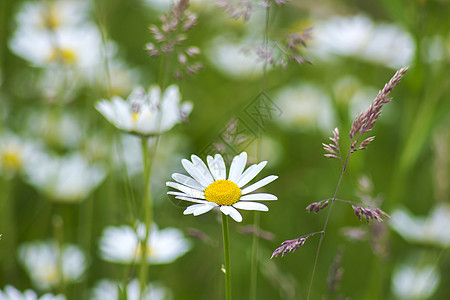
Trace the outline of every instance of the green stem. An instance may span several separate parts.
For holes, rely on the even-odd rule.
[[[142,299],[146,292],[147,280],[148,267],[147,256],[148,249],[147,249],[153,216],[153,203],[151,197],[149,182],[150,181],[151,167],[148,155],[148,137],[142,137],[141,142],[143,159],[144,169],[144,182],[143,201],[142,206],[144,214],[144,218],[146,231],[144,239],[141,243],[142,256],[141,257],[139,274],[140,290],[140,299]]]
[[[16,279],[17,275],[17,271],[16,260],[12,257],[9,256],[16,251],[17,243],[17,226],[15,216],[14,194],[13,196],[15,179],[13,178],[9,180],[1,180],[2,186],[1,185],[2,194],[0,204],[0,214],[1,218],[0,223],[0,234],[2,234],[2,238],[0,251],[2,268],[4,278],[8,278],[10,280]]]
[[[231,277],[230,256],[229,238],[228,221],[228,216],[222,213],[221,212],[222,218],[223,241],[224,252],[225,268],[224,266],[225,278],[225,290],[226,300],[231,300]]]
[[[63,247],[64,243],[63,241],[64,237],[63,228],[64,224],[63,223],[63,218],[59,215],[54,215],[52,218],[53,232],[57,245],[58,252],[57,255],[57,265],[60,282],[58,287],[58,291],[62,294],[65,294],[65,283],[63,263],[63,253],[64,249]]]
[[[260,226],[260,213],[256,211],[254,213],[253,231],[254,229],[253,236],[252,244],[251,261],[250,286],[250,300],[256,300],[257,282],[258,267],[259,245],[259,238],[258,233]],[[262,145],[260,129],[258,127],[258,133],[256,149],[256,163],[259,163],[261,160],[261,151]]]
[[[254,215],[254,219],[253,230],[254,228],[252,246],[251,262],[250,295],[250,299],[253,300],[258,299],[256,298],[257,282],[257,270],[258,264],[259,242],[258,232],[260,223],[260,216],[259,212],[255,212]]]

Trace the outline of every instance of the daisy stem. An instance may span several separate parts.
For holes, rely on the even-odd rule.
[[[231,278],[230,257],[229,237],[228,222],[228,218],[226,214],[221,213],[222,217],[223,242],[224,251],[225,268],[225,290],[226,300],[231,300]]]
[[[253,300],[258,299],[256,298],[257,282],[257,272],[258,260],[259,238],[258,233],[260,221],[260,215],[258,212],[254,212],[254,222],[253,227],[254,229],[252,245],[251,262],[250,295],[250,299]]]
[[[57,244],[57,267],[59,278],[59,283],[58,290],[61,294],[65,294],[65,283],[63,263],[64,262],[63,255],[64,248],[63,247],[63,233],[64,223],[62,217],[59,215],[54,215],[52,218],[53,233]]]
[[[142,137],[141,140],[142,151],[144,168],[144,180],[143,201],[142,205],[144,213],[145,219],[145,226],[146,230],[144,239],[141,244],[142,254],[140,264],[139,276],[140,288],[140,299],[144,299],[143,298],[147,284],[147,276],[148,270],[147,255],[148,249],[147,249],[151,227],[153,215],[153,205],[151,197],[150,189],[149,185],[151,170],[150,162],[148,158],[148,137]]]
[[[0,218],[1,216],[0,225],[2,229],[1,234],[3,234],[3,239],[1,242],[0,254],[2,258],[6,258],[16,251],[17,243],[17,234],[16,230],[18,226],[16,223],[15,213],[14,188],[16,180],[14,178],[7,180],[2,178],[1,183],[1,188],[2,194],[0,198]],[[17,279],[17,267],[14,259],[4,259],[1,266],[2,270],[2,275],[10,280]]]

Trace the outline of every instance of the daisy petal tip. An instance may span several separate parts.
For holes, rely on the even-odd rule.
[[[170,182],[169,181],[165,183],[166,186],[170,186]]]
[[[199,159],[197,160],[201,160],[197,155],[193,154],[191,156],[191,161],[194,162],[194,160]]]
[[[238,215],[230,215],[234,221],[239,222],[239,223],[242,222],[243,219],[241,215],[240,214]]]

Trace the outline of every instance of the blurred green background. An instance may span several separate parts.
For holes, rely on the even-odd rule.
[[[186,45],[194,45],[202,51],[196,59],[204,65],[198,74],[177,79],[167,75],[167,82],[179,85],[183,100],[190,100],[195,105],[187,123],[179,125],[162,137],[156,156],[158,167],[152,177],[152,191],[155,202],[155,220],[160,228],[175,227],[188,234],[190,229],[198,229],[210,237],[210,244],[192,237],[193,249],[170,265],[150,266],[149,279],[161,281],[172,293],[174,299],[222,299],[224,292],[223,276],[220,270],[223,255],[220,220],[214,212],[197,217],[182,215],[182,208],[166,195],[165,183],[173,172],[183,172],[180,160],[196,153],[204,160],[212,145],[221,144],[230,157],[245,149],[254,163],[257,158],[258,138],[261,142],[261,158],[269,162],[258,178],[275,173],[280,178],[264,189],[278,196],[279,201],[269,203],[269,212],[260,214],[261,228],[274,234],[274,240],[260,239],[257,299],[306,299],[319,236],[312,237],[296,252],[270,260],[271,253],[283,241],[322,229],[327,211],[309,214],[304,209],[309,203],[332,197],[340,174],[340,162],[323,157],[322,142],[326,143],[335,126],[340,129],[342,148],[348,148],[348,132],[355,115],[367,106],[404,61],[409,67],[407,74],[391,94],[395,99],[388,104],[372,132],[377,138],[368,148],[353,155],[338,194],[339,199],[358,200],[359,180],[364,175],[372,182],[372,197],[380,196],[379,207],[389,214],[398,209],[406,209],[412,214],[425,217],[438,205],[449,205],[450,45],[450,2],[445,0],[324,1],[311,3],[292,0],[284,5],[271,4],[269,38],[275,49],[287,35],[312,27],[312,35],[301,55],[312,60],[312,64],[289,63],[287,67],[271,66],[263,77],[261,63],[249,58],[250,72],[239,62],[234,62],[230,48],[216,49],[220,44],[263,45],[265,8],[255,2],[249,22],[231,19],[211,1],[194,1],[189,10],[198,16],[198,24],[187,33]],[[161,82],[161,57],[149,57],[144,46],[153,40],[148,27],[153,24],[161,25],[159,1],[131,0],[127,1],[111,0],[86,1],[88,13],[85,22],[92,22],[101,29],[103,41],[114,42],[113,54],[103,55],[96,62],[94,76],[87,76],[88,69],[77,70],[81,75],[68,74],[71,68],[63,68],[67,81],[48,93],[47,87],[58,84],[55,78],[45,81],[46,67],[35,66],[12,50],[11,42],[20,24],[16,17],[26,1],[8,0],[0,2],[0,91],[1,135],[11,131],[25,140],[33,140],[59,156],[78,151],[105,169],[105,179],[85,197],[76,203],[56,201],[33,185],[20,170],[12,174],[2,170],[1,191],[0,289],[9,283],[21,291],[31,288],[38,292],[17,258],[17,247],[26,241],[50,239],[60,234],[65,242],[79,245],[88,258],[87,270],[80,281],[66,286],[66,299],[89,299],[90,291],[97,281],[104,278],[119,280],[133,276],[133,269],[100,260],[98,253],[98,242],[105,226],[131,224],[140,211],[129,207],[127,201],[140,201],[142,179],[139,174],[127,175],[121,167],[112,167],[116,150],[113,142],[120,134],[93,108],[96,102],[115,93],[125,98],[135,85],[149,86]],[[369,225],[355,217],[350,206],[344,203],[336,203],[325,235],[313,284],[311,299],[346,299],[396,299],[401,297],[393,291],[394,275],[399,266],[431,264],[440,278],[435,290],[417,299],[447,299],[450,289],[449,224],[444,222],[424,235],[441,237],[441,245],[431,238],[420,241],[407,240],[386,223]],[[249,299],[252,235],[242,233],[242,227],[253,224],[254,212],[243,212],[243,223],[230,222],[233,299]],[[327,287],[327,278],[338,249],[342,249],[342,278],[337,292],[331,295]],[[115,74],[104,69],[114,60],[121,61],[128,77],[118,79],[118,88],[107,83]],[[262,99],[272,106],[261,119],[252,119],[251,112]],[[77,127],[57,136],[62,126],[58,118],[70,113]],[[350,226],[364,230],[362,241],[350,240],[342,231]],[[47,119],[49,125],[41,127],[32,116]],[[235,125],[241,130],[239,140],[233,140]],[[233,73],[226,70],[223,64],[242,69]],[[73,135],[78,137],[74,143],[67,142]],[[354,32],[347,37],[346,31],[354,28]],[[53,66],[54,75],[61,71]],[[126,150],[119,157],[127,157]]]

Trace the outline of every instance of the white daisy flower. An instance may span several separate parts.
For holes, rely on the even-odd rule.
[[[335,118],[332,105],[332,101],[329,96],[316,86],[309,84],[300,84],[296,83],[295,86],[288,86],[283,88],[273,97],[283,113],[275,119],[282,126],[286,128],[301,131],[314,130],[319,129],[325,132],[330,132],[333,128],[334,120]]]
[[[28,289],[23,292],[23,293],[18,290],[14,287],[10,285],[8,285],[2,290],[0,290],[0,299],[3,300],[66,300],[65,296],[61,295],[55,295],[48,293],[45,294],[40,297],[38,297],[35,291]]]
[[[84,129],[81,125],[83,121],[79,116],[69,111],[63,111],[57,114],[50,110],[41,110],[31,109],[26,111],[26,118],[24,121],[29,136],[42,141],[51,148],[64,149],[69,148],[71,149],[79,147],[83,140],[86,134]]]
[[[104,231],[100,241],[100,249],[99,256],[105,260],[112,262],[128,264],[139,261],[142,256],[142,249],[141,242],[145,237],[146,228],[143,223],[138,223],[135,229],[129,226],[111,227],[107,227]],[[151,231],[148,240],[147,250],[146,254],[148,262],[154,264],[166,264],[174,261],[189,251],[191,247],[191,243],[185,238],[180,230],[173,228],[167,228],[159,230],[156,224],[152,224]]]
[[[39,148],[39,146],[31,141],[25,140],[14,134],[9,132],[5,132],[0,135],[0,175],[4,176],[7,178],[11,178],[15,176],[19,173],[24,170],[28,163],[32,160],[36,153]]]
[[[93,164],[85,159],[81,154],[77,153],[71,154],[63,157],[51,156],[45,153],[41,153],[30,163],[26,167],[27,181],[37,189],[43,192],[55,201],[70,202],[76,202],[84,199],[102,182],[106,175],[106,171],[98,164]]]
[[[244,51],[244,49],[249,48],[255,43],[252,41],[235,42],[226,40],[224,37],[218,37],[210,43],[210,45],[207,49],[206,53],[209,60],[214,67],[228,77],[234,79],[252,79],[260,77],[263,72],[263,63],[256,53],[255,51]]]
[[[364,15],[356,15],[349,17],[334,17],[329,20],[319,21],[314,27],[315,45],[314,54],[323,59],[331,58],[335,55],[344,56],[351,56],[378,63],[396,69],[402,66],[408,65],[413,59],[415,50],[414,41],[410,34],[401,28],[393,24],[374,23],[371,19]]]
[[[121,299],[118,292],[119,288],[123,291],[125,290],[123,284],[114,282],[110,280],[104,279],[98,282],[94,288],[92,294],[91,300],[105,300],[103,299],[116,300]],[[157,282],[153,282],[148,285],[142,299],[145,300],[167,300],[173,298],[170,291],[166,287],[161,284]],[[140,291],[139,282],[136,278],[126,285],[126,299],[131,300],[138,300],[140,296]]]
[[[266,193],[250,193],[264,186],[278,178],[278,176],[272,175],[266,177],[244,188],[243,187],[253,179],[264,167],[267,163],[267,161],[252,165],[244,171],[247,160],[247,153],[243,152],[239,155],[234,157],[229,170],[228,179],[226,175],[226,169],[223,157],[219,154],[207,157],[208,168],[196,154],[191,156],[192,162],[186,159],[182,159],[182,164],[185,169],[192,177],[177,173],[172,174],[172,178],[177,182],[166,182],[167,186],[177,189],[182,192],[169,191],[168,194],[173,195],[178,199],[196,203],[187,207],[184,212],[185,215],[190,214],[197,216],[207,212],[217,207],[226,215],[230,215],[235,221],[242,222],[242,217],[237,209],[263,211],[268,211],[268,207],[262,203],[254,202],[255,200],[264,201],[277,200],[277,196]]]
[[[18,256],[19,260],[22,264],[33,282],[39,289],[47,290],[61,285],[61,278],[64,278],[65,283],[77,282],[83,274],[87,266],[86,258],[82,251],[77,246],[69,244],[63,245],[62,249],[59,247],[57,241],[37,241],[25,243],[20,246]],[[58,265],[58,256],[62,256],[61,260],[62,264],[61,269]],[[59,273],[62,268],[62,275]]]
[[[421,243],[434,245],[445,248],[450,246],[450,205],[446,204],[440,204],[433,208],[429,215],[424,217],[414,216],[406,209],[396,209],[391,215],[389,223],[392,229],[393,229],[406,240],[413,243]]]
[[[102,59],[102,43],[101,36],[97,28],[91,24],[88,23],[72,28],[60,28],[51,32],[41,31],[31,28],[20,28],[16,31],[9,44],[12,51],[16,54],[27,60],[36,66],[47,67],[56,65],[60,66],[80,68],[91,68],[99,64]]]
[[[22,28],[26,27],[43,30],[54,30],[63,27],[75,27],[82,23],[88,16],[88,1],[61,0],[55,1],[25,2],[21,7],[19,12],[16,17],[17,24]]]
[[[180,105],[180,100],[181,96],[177,85],[171,85],[165,91],[162,96],[159,86],[154,86],[149,89],[148,93],[141,87],[136,87],[126,101],[119,97],[113,97],[112,101],[102,100],[96,104],[96,109],[111,123],[118,128],[127,132],[146,136],[157,135],[169,130],[176,124],[182,121],[192,111],[192,104],[189,102],[185,102]]]
[[[427,299],[431,297],[439,286],[440,280],[440,276],[439,272],[434,265],[415,266],[411,265],[404,265],[396,268],[394,271],[392,279],[392,289],[398,300],[399,299]]]

